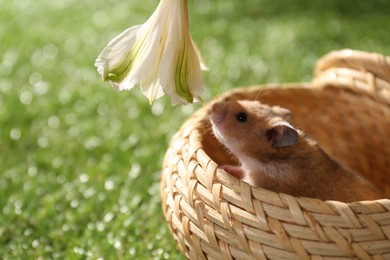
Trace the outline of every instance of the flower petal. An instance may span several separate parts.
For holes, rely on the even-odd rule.
[[[200,63],[200,67],[202,71],[208,70],[208,68],[206,64],[196,43],[192,38],[191,36],[190,36],[192,47],[193,48],[195,52],[197,57],[198,57],[198,62]]]
[[[162,87],[160,83],[160,80],[155,81],[152,83],[146,79],[142,79],[140,83],[142,93],[148,98],[150,104],[152,104],[154,101],[155,100],[163,96],[164,94]]]
[[[138,38],[134,47],[135,51],[134,65],[128,76],[128,78],[140,83],[142,93],[152,102],[163,95],[162,87],[159,82],[158,75],[161,57],[167,44],[166,37],[167,25],[170,18],[171,0],[166,1],[162,0],[156,10],[146,23],[142,25],[138,33]]]
[[[95,65],[99,73],[103,78],[103,80],[108,80],[116,82],[122,81],[127,75],[131,68],[133,57],[132,48],[137,39],[137,33],[140,27],[139,25],[129,28],[117,36],[105,47],[96,60]],[[125,89],[129,89],[133,86],[130,86]]]
[[[204,84],[202,79],[201,72],[202,70],[206,70],[207,68],[201,60],[202,58],[193,41],[191,41],[190,44],[193,47],[189,47],[189,61],[188,68],[191,73],[189,73],[188,79],[191,93],[198,101],[200,97],[204,89]]]

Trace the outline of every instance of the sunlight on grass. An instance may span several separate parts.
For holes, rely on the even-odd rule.
[[[169,140],[178,128],[200,105],[171,107],[166,97],[159,100],[151,107],[138,91],[115,93],[107,83],[102,82],[93,65],[97,54],[111,38],[131,25],[143,23],[155,9],[157,1],[113,1],[92,0],[36,1],[28,0],[0,1],[0,124],[0,251],[3,259],[26,258],[91,258],[182,259],[162,215],[159,193],[159,171]],[[310,81],[313,67],[319,57],[334,49],[351,48],[390,54],[389,18],[390,4],[386,1],[328,1],[319,3],[311,1],[198,0],[189,2],[191,32],[199,46],[210,71],[203,74],[208,87],[204,96],[206,100],[234,87],[245,85]]]

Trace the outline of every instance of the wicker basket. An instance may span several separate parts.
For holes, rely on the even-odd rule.
[[[318,259],[339,258],[390,259],[390,203],[388,199],[350,203],[296,197],[250,186],[218,168],[220,164],[235,163],[212,135],[208,118],[212,101],[194,114],[181,128],[173,138],[166,154],[161,175],[161,195],[164,214],[172,234],[185,257],[193,259]],[[237,89],[225,94],[235,98],[259,99],[264,103],[272,105],[278,104],[291,110],[294,115],[294,124],[316,139],[327,152],[373,181],[386,194],[386,198],[390,198],[390,97],[390,59],[379,55],[346,50],[331,53],[320,60],[316,67],[314,81],[309,84],[292,84],[280,86],[259,86]]]

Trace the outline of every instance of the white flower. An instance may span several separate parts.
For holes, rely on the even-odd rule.
[[[172,104],[183,103],[190,103],[199,99],[204,87],[200,71],[206,69],[198,49],[189,32],[187,0],[161,0],[157,8],[150,18],[144,24],[129,28],[116,37],[105,47],[96,60],[95,66],[104,80],[108,80],[116,90],[129,90],[139,83],[142,92],[151,102],[165,94],[170,97]]]

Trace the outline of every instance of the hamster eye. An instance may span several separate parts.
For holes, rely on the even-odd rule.
[[[242,112],[239,112],[236,116],[237,121],[241,122],[242,123],[246,122],[247,121],[247,117],[246,113]]]

